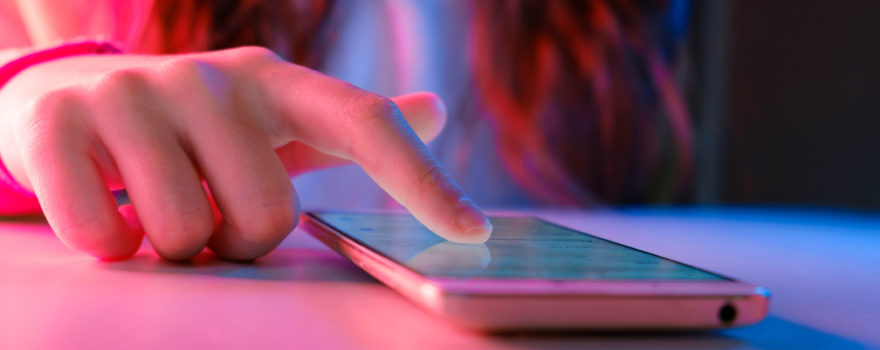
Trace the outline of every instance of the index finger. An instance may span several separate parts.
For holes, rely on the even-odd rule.
[[[481,243],[487,241],[493,227],[488,219],[465,194],[421,141],[406,121],[399,109],[391,100],[359,89],[349,84],[297,66],[290,65],[275,70],[266,84],[266,93],[282,126],[274,129],[274,137],[279,146],[294,140],[305,143],[318,150],[334,156],[351,160],[360,165],[373,180],[427,227],[440,236],[453,241],[465,243]]]

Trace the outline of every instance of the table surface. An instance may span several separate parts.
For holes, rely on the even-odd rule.
[[[252,264],[237,264],[218,261],[207,251],[186,265],[160,260],[146,243],[131,260],[108,263],[68,250],[55,238],[46,224],[39,222],[0,222],[0,349],[93,349],[98,348],[153,349],[201,348],[430,349],[576,349],[585,348],[764,349],[817,348],[840,349],[880,348],[880,215],[839,211],[766,208],[633,208],[614,211],[545,211],[529,213],[561,224],[769,288],[773,295],[769,317],[755,326],[714,332],[522,334],[487,335],[465,330],[422,311],[298,229],[276,251]]]

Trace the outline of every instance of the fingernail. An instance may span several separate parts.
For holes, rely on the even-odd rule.
[[[487,216],[484,215],[476,206],[474,202],[469,199],[463,199],[459,201],[459,208],[456,213],[456,223],[461,232],[471,235],[488,235],[492,230],[492,225]]]

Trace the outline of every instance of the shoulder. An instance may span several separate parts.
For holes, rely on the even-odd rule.
[[[0,33],[4,33],[0,37],[0,56],[4,49],[28,46],[30,42],[26,29],[22,20],[15,0],[0,0]]]
[[[152,0],[117,1],[113,0],[0,0],[0,27],[8,25],[12,27],[32,45],[38,47],[47,46],[79,38],[92,38],[109,40],[125,44],[139,39],[151,11]],[[5,31],[4,38],[0,38],[0,45],[7,40]],[[70,14],[82,14],[74,16]],[[8,43],[5,47],[11,47]]]

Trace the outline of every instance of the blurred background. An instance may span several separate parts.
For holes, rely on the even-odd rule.
[[[823,1],[714,1],[672,0],[667,2],[639,1],[635,4],[667,4],[666,24],[683,46],[674,45],[676,79],[683,89],[695,130],[696,186],[685,195],[665,202],[794,205],[880,210],[880,117],[880,67],[880,1],[867,0]],[[472,83],[464,73],[468,67],[466,49],[461,43],[468,38],[472,14],[464,10],[480,1],[418,0],[389,13],[385,2],[339,0],[338,7],[351,15],[348,30],[356,34],[341,38],[336,60],[327,58],[331,73],[377,93],[388,95],[422,89],[436,92],[453,106],[465,106],[450,115],[473,115],[467,96]],[[357,168],[316,173],[297,186],[315,207],[344,207],[337,198],[353,206],[372,207],[388,201]],[[455,169],[475,169],[476,174],[463,171],[453,174],[467,190],[504,204],[528,203],[532,200],[510,195],[514,180],[498,181],[500,164],[484,164],[492,151],[483,151],[472,164],[460,163]],[[268,20],[279,1],[255,1],[191,2],[215,15],[218,29],[241,18],[278,25]],[[461,139],[446,137],[434,151],[447,164],[456,164],[457,152],[474,153],[490,146],[478,144],[455,148],[464,139],[482,139],[462,130],[455,130]],[[217,40],[212,48],[254,43],[257,30],[239,30]],[[189,44],[193,35],[170,36],[167,51],[189,51],[207,47],[172,46],[180,43]],[[169,26],[168,32],[191,33],[191,16],[179,15],[179,27]],[[402,71],[426,68],[417,77],[421,84],[400,83]],[[169,15],[178,12],[178,7],[190,2],[162,1]],[[438,34],[425,29],[420,37],[394,26],[403,28],[438,27]],[[418,54],[392,58],[395,44]],[[351,188],[369,188],[377,195],[351,196]],[[419,8],[423,16],[413,17],[401,8]],[[350,182],[356,175],[360,184],[344,187],[326,185]],[[331,1],[306,0],[320,9]],[[621,203],[664,202],[626,198]],[[326,51],[322,40],[315,40],[320,52]],[[324,57],[302,57],[306,64]],[[12,37],[12,31],[5,28],[0,37]],[[494,192],[485,189],[494,183],[501,183]],[[427,37],[436,48],[420,42]],[[0,17],[0,27],[12,23]],[[522,40],[510,40],[514,49]],[[450,84],[433,89],[442,80]],[[452,126],[470,123],[458,119]],[[386,1],[398,5],[406,1]]]
[[[697,201],[704,203],[757,203],[839,207],[874,210],[880,209],[880,69],[880,1],[725,1],[693,1],[689,7],[690,26],[687,53],[685,89],[697,130]]]

